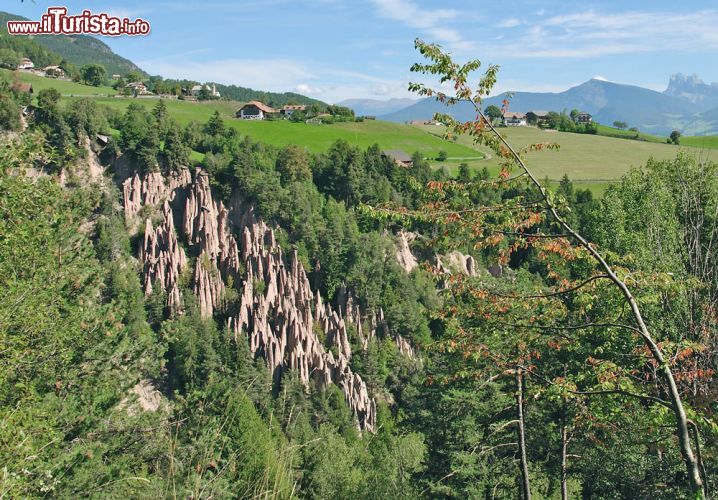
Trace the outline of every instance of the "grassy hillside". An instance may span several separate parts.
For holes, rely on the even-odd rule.
[[[292,123],[287,121],[271,122],[254,122],[237,120],[230,124],[243,133],[272,144],[281,145],[292,143],[304,145],[313,151],[322,151],[338,139],[343,139],[353,144],[365,148],[377,142],[384,149],[401,149],[409,153],[419,151],[426,157],[433,158],[442,150],[446,151],[449,157],[468,157],[475,158],[479,156],[475,150],[464,145],[452,143],[405,125],[379,121],[367,121],[359,123],[339,123],[331,125],[312,125]]]
[[[527,154],[528,163],[541,178],[547,177],[551,180],[558,180],[566,173],[572,179],[586,184],[593,183],[602,184],[618,178],[632,167],[644,164],[649,157],[660,159],[669,159],[675,156],[679,148],[675,146],[662,143],[619,139],[610,137],[541,130],[533,127],[514,127],[501,130],[513,145],[520,148],[535,143],[548,142],[560,144],[560,150],[546,150]],[[684,137],[681,141],[684,146],[698,146],[702,144],[718,144],[718,137]],[[483,146],[476,146],[477,149],[492,157],[480,163],[495,171],[498,167],[498,162],[493,153]],[[686,148],[698,152],[704,157],[718,158],[718,154],[709,150],[705,153],[694,147]],[[420,126],[426,131],[436,134],[442,133],[443,128],[432,126]],[[457,143],[472,146],[470,137],[460,137]]]
[[[117,94],[113,88],[105,86],[95,87],[69,81],[47,78],[24,72],[14,72],[4,69],[0,69],[0,74],[11,81],[15,79],[24,82],[31,83],[35,94],[44,89],[51,88],[56,88],[64,97],[79,96],[85,97],[90,96],[111,96]]]
[[[684,146],[689,146],[699,148],[718,149],[718,136],[684,136],[680,138],[680,144]]]
[[[597,124],[597,135],[625,139],[659,143],[665,143],[666,139],[665,137],[642,132],[636,132],[628,130],[623,130],[601,124]]]

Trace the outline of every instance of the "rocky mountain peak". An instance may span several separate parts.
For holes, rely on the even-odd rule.
[[[718,81],[711,84],[705,83],[697,74],[689,75],[685,75],[681,73],[677,73],[670,76],[668,87],[663,93],[670,96],[682,98],[696,104],[710,107],[718,105]]]

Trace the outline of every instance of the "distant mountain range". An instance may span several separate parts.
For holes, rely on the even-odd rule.
[[[390,100],[366,99],[349,99],[336,103],[341,106],[352,108],[357,116],[364,116],[371,115],[375,116],[393,113],[417,103],[420,99],[402,98],[388,99]]]
[[[718,84],[705,84],[696,76],[686,76],[678,74],[672,76],[665,92],[660,92],[640,87],[593,79],[562,92],[556,93],[514,92],[510,100],[509,110],[523,112],[531,110],[559,111],[577,109],[591,113],[597,122],[610,125],[615,121],[622,121],[643,131],[661,135],[669,134],[673,130],[678,130],[685,134],[698,135],[718,134]],[[448,112],[458,120],[472,120],[475,114],[468,102],[447,108],[429,97],[400,110],[382,115],[382,119],[398,122],[413,120],[428,120],[437,112]],[[507,94],[500,94],[484,101],[484,106],[494,104],[500,107]]]

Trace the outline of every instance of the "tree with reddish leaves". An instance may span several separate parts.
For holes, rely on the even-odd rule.
[[[531,498],[530,470],[526,454],[525,405],[529,381],[534,385],[532,397],[553,402],[560,416],[562,496],[567,497],[567,449],[572,433],[583,428],[583,439],[612,440],[610,430],[640,422],[646,434],[664,443],[667,423],[673,428],[686,474],[685,484],[693,497],[706,497],[707,486],[697,425],[688,417],[696,414],[684,404],[679,386],[681,375],[674,372],[681,364],[680,356],[668,356],[666,352],[684,352],[690,358],[691,342],[684,338],[657,338],[646,318],[658,296],[670,294],[683,285],[665,273],[636,273],[612,254],[604,253],[581,234],[565,217],[570,209],[565,200],[542,184],[525,162],[525,153],[558,147],[549,143],[536,144],[517,150],[499,133],[480,106],[496,82],[498,66],[490,65],[472,88],[470,81],[482,64],[476,59],[459,65],[441,47],[416,39],[415,47],[429,62],[413,64],[411,71],[438,79],[438,91],[424,83],[410,83],[409,90],[433,98],[447,106],[470,105],[475,111],[475,120],[458,122],[448,114],[437,114],[434,119],[446,124],[446,136],[469,135],[476,143],[490,146],[502,161],[497,180],[429,182],[422,191],[423,204],[414,210],[387,205],[370,209],[377,215],[434,228],[432,244],[439,246],[457,242],[470,242],[474,252],[481,252],[487,260],[506,267],[521,254],[531,254],[533,267],[544,279],[526,284],[517,292],[511,283],[451,275],[444,278],[447,295],[451,297],[442,319],[451,326],[434,348],[459,354],[466,361],[453,377],[490,381],[514,379],[516,393],[515,420],[506,425],[516,425],[522,498]],[[495,203],[481,206],[472,202],[489,189],[503,193]],[[508,109],[510,98],[506,98],[502,109]]]

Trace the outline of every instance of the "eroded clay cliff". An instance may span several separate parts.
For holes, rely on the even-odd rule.
[[[369,395],[365,382],[349,366],[352,355],[348,324],[352,324],[362,346],[385,328],[382,310],[365,321],[354,299],[344,290],[340,296],[339,307],[334,308],[312,290],[305,270],[294,251],[287,257],[276,241],[273,229],[257,218],[251,205],[236,197],[231,200],[229,211],[220,200],[214,200],[207,175],[198,170],[193,181],[187,170],[167,180],[152,172],[141,178],[137,174],[123,183],[126,218],[132,219],[144,205],[162,206],[162,222],[155,229],[150,220],[146,221],[145,236],[140,256],[143,266],[143,281],[146,293],[151,293],[154,286],[162,286],[168,295],[168,304],[175,309],[182,308],[178,279],[188,260],[178,241],[171,203],[181,212],[180,239],[186,243],[188,252],[196,258],[191,285],[202,316],[209,317],[216,313],[226,298],[226,289],[233,286],[238,292],[236,313],[226,317],[227,325],[237,338],[247,335],[252,353],[264,358],[273,375],[278,378],[286,368],[294,370],[306,385],[313,384],[322,389],[333,383],[339,387],[362,429],[374,430],[377,404]],[[395,340],[402,353],[413,355],[413,347],[398,336]],[[177,203],[177,191],[186,187],[185,204]],[[232,233],[239,234],[239,244]]]

